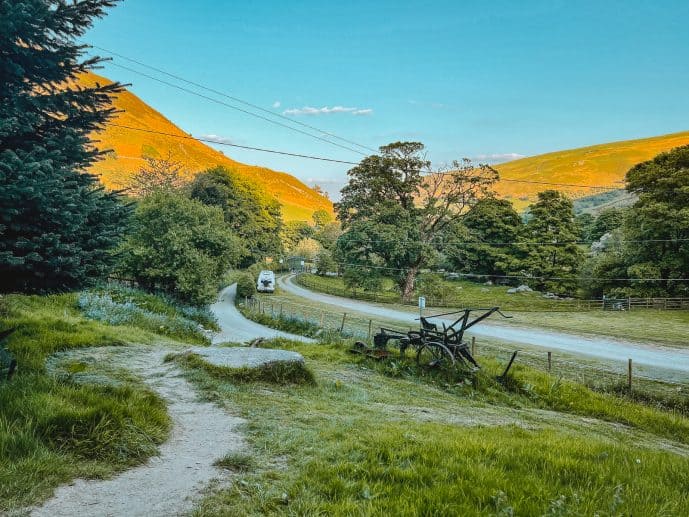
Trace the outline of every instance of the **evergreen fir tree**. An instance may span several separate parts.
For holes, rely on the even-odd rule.
[[[104,191],[97,178],[84,171],[101,156],[89,140],[89,134],[98,129],[114,114],[110,96],[122,90],[120,84],[100,85],[87,89],[77,84],[78,75],[96,66],[101,58],[82,58],[86,47],[75,42],[107,8],[114,6],[119,0],[0,0],[0,158],[0,291],[51,291],[78,287],[105,274],[112,265],[112,248],[117,244],[125,226],[129,209],[120,202],[118,194]]]
[[[529,207],[530,218],[524,228],[521,241],[516,247],[516,257],[512,262],[512,275],[526,275],[524,281],[539,289],[546,289],[553,292],[573,294],[577,284],[577,271],[583,259],[583,253],[577,244],[579,233],[574,214],[572,201],[563,193],[553,190],[538,193],[538,201]]]

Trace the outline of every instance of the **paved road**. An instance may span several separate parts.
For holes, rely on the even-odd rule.
[[[268,339],[278,337],[305,342],[315,342],[312,339],[263,326],[245,318],[237,309],[234,302],[236,295],[236,283],[222,290],[216,303],[211,306],[211,310],[217,318],[221,331],[212,336],[212,344],[231,342],[238,343],[247,342],[260,337]]]
[[[472,335],[488,337],[523,345],[551,350],[560,350],[575,354],[613,361],[625,361],[631,357],[636,365],[662,369],[682,374],[689,374],[689,350],[652,345],[601,337],[581,336],[574,334],[514,326],[496,325],[484,322],[472,328]],[[297,285],[293,281],[294,276],[283,276],[278,279],[278,285],[286,291],[304,298],[352,311],[397,321],[417,324],[417,314],[381,305],[314,292]],[[685,381],[689,380],[689,376],[680,375],[679,378]]]

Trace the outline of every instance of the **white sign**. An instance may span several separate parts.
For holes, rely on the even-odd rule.
[[[422,296],[421,295],[418,299],[418,305],[419,309],[425,309],[426,305],[426,298]]]
[[[301,260],[300,263],[301,266],[304,266],[305,265],[305,261],[303,260]]]

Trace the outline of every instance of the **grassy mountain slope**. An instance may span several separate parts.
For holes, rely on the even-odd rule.
[[[110,125],[104,131],[95,135],[100,149],[113,149],[106,159],[94,165],[92,172],[100,175],[103,182],[108,188],[120,188],[126,185],[133,174],[142,164],[142,156],[165,157],[171,151],[174,159],[185,164],[191,175],[214,165],[222,165],[234,170],[263,188],[283,205],[283,215],[286,220],[310,220],[311,214],[318,209],[333,210],[331,202],[291,175],[256,166],[245,165],[229,158],[222,153],[196,140],[134,131]],[[148,129],[181,136],[189,136],[172,122],[129,91],[125,91],[116,97],[115,106],[122,111],[112,122],[121,125]],[[82,85],[91,85],[98,81],[102,84],[111,81],[90,72],[79,80]]]
[[[496,167],[500,173],[501,179],[536,181],[558,183],[569,183],[604,187],[615,186],[622,188],[625,174],[633,165],[650,159],[660,153],[676,147],[689,144],[689,131],[635,140],[613,142],[580,148],[560,151],[525,158],[502,164]],[[566,192],[574,199],[602,192],[594,189],[579,187],[557,187],[539,184],[501,181],[497,188],[499,193],[512,201],[517,209],[522,209],[536,198],[538,192],[552,187]]]

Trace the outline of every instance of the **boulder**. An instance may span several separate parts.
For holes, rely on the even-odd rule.
[[[284,350],[261,348],[237,347],[194,347],[186,351],[202,357],[201,359],[212,365],[221,367],[234,368],[259,368],[268,365],[278,363],[297,363],[304,364],[304,359],[302,355],[296,352]]]

